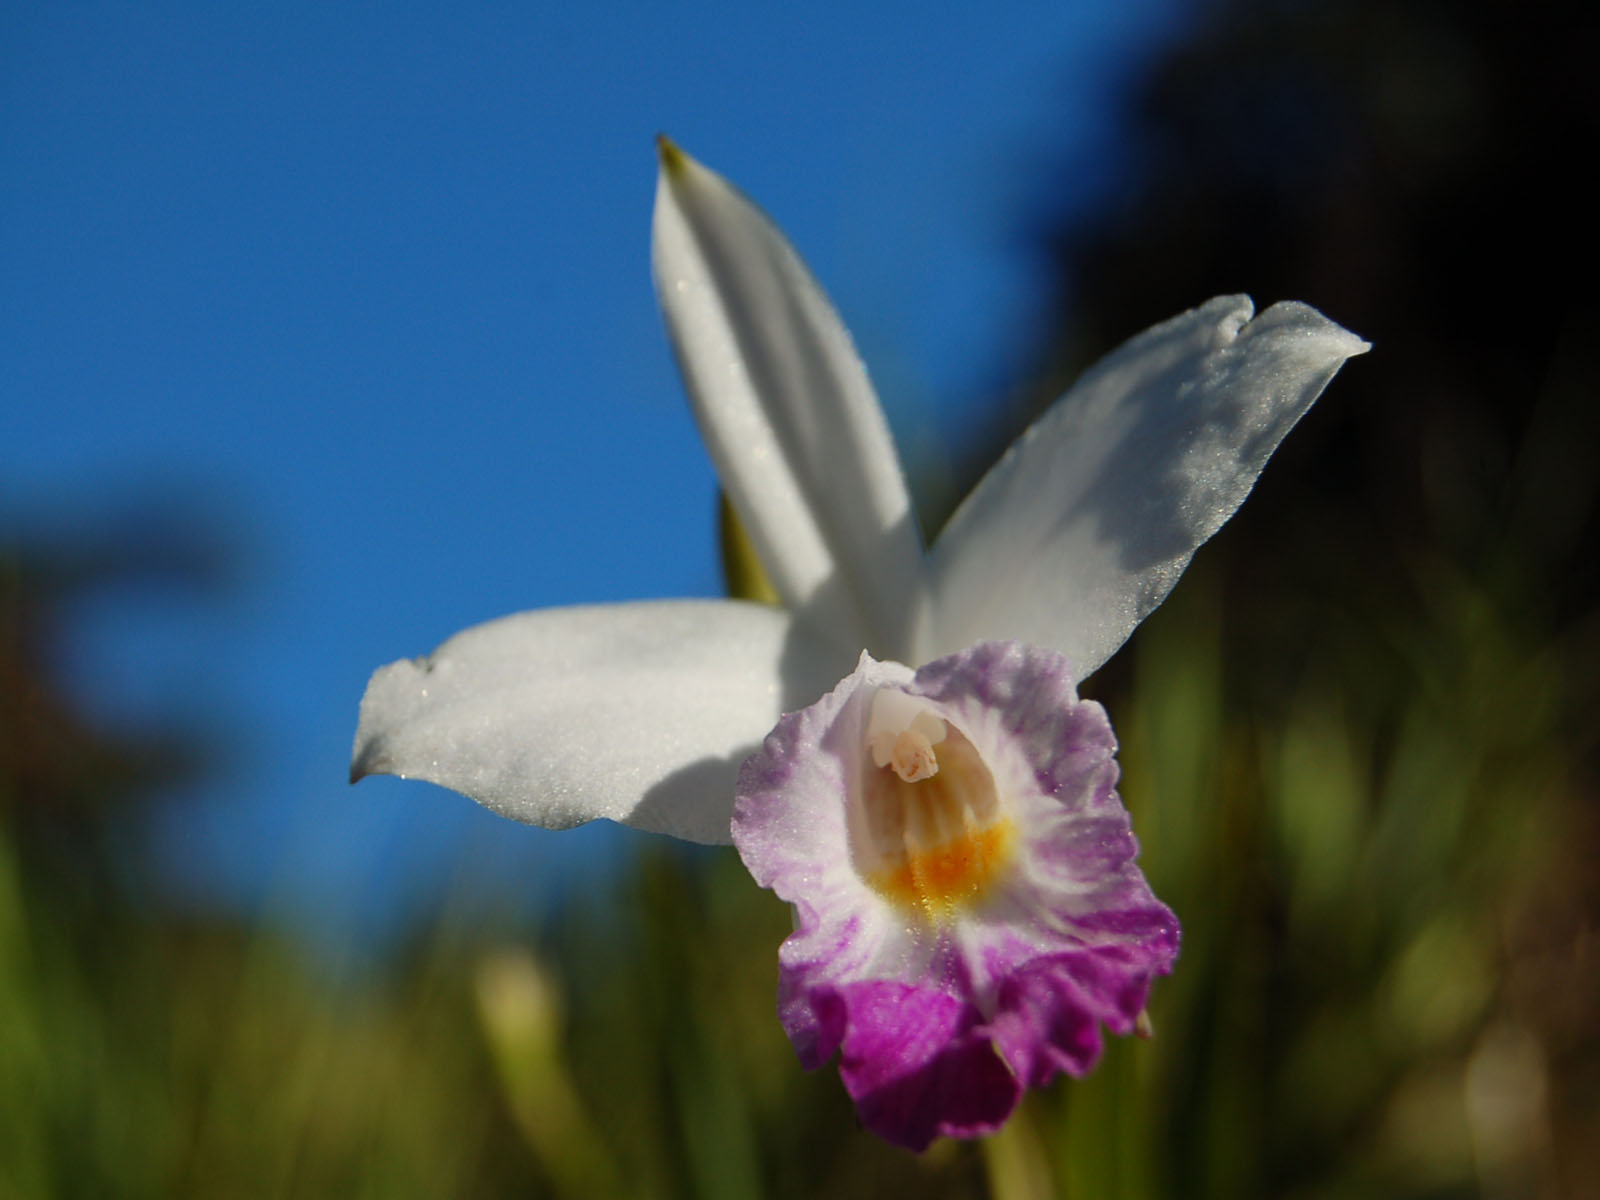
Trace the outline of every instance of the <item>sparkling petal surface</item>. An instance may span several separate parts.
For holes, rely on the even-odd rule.
[[[1177,921],[1151,893],[1135,863],[1137,846],[1116,790],[1115,740],[1100,706],[1079,699],[1064,657],[1010,643],[985,643],[916,671],[863,657],[856,672],[810,709],[786,715],[740,772],[733,838],[755,879],[795,906],[796,930],[780,949],[779,1015],[808,1069],[840,1053],[841,1075],[865,1124],[890,1140],[919,1149],[937,1135],[967,1136],[992,1129],[1007,1117],[1023,1086],[1040,1086],[1060,1070],[1081,1075],[1099,1058],[1101,1025],[1123,1034],[1132,1029],[1152,977],[1170,970],[1178,949]],[[904,690],[964,735],[983,755],[1018,833],[1017,858],[984,894],[952,920],[929,920],[888,898],[860,874],[849,812],[859,800],[872,698],[883,687]]]
[[[829,300],[780,231],[728,181],[666,144],[654,215],[653,266],[659,296],[691,401],[717,470],[783,602],[840,642],[852,656],[865,646],[902,657],[920,581],[922,550],[898,456],[865,369]]]
[[[465,794],[506,817],[550,828],[565,828],[602,817],[698,842],[726,843],[737,766],[783,710],[816,695],[840,669],[839,661],[779,610],[725,600],[580,607],[518,614],[461,632],[424,659],[403,660],[378,669],[367,686],[353,749],[351,779],[377,773],[425,779]]]
[[[916,662],[989,638],[1014,639],[1062,651],[1081,679],[1100,665],[1171,590],[1193,554],[1239,508],[1274,449],[1349,357],[1366,351],[1368,345],[1302,303],[1278,303],[1251,321],[1252,301],[1242,296],[1219,298],[1140,334],[1096,365],[1010,448],[959,509],[932,549],[929,576],[931,608],[915,640]]]

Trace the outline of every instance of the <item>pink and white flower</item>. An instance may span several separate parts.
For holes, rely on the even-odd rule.
[[[1239,507],[1274,449],[1346,360],[1367,345],[1302,303],[1279,303],[1256,317],[1248,297],[1220,297],[1138,335],[1087,372],[999,461],[925,549],[894,446],[871,385],[831,304],[779,230],[728,182],[663,141],[652,250],[656,285],[692,403],[716,468],[783,606],[728,600],[629,603],[521,613],[459,633],[428,656],[380,667],[364,695],[350,773],[426,778],[527,823],[559,829],[602,817],[696,841],[735,842],[756,879],[796,906],[797,930],[780,951],[780,1017],[808,1067],[841,1053],[841,1072],[867,1126],[906,1146],[995,1129],[1023,1089],[1093,1065],[1101,1025],[1124,1034],[1137,1022],[1151,977],[1171,969],[1178,927],[1134,866],[1135,844],[1115,789],[1114,736],[1100,706],[1077,699],[1076,683],[1102,663],[1171,590],[1192,555]]]
[[[1137,847],[1118,794],[1114,736],[1102,706],[1078,698],[1069,665],[1059,654],[1012,643],[983,643],[913,671],[863,655],[856,671],[816,705],[784,717],[740,772],[732,838],[754,878],[794,905],[796,930],[780,949],[779,1015],[805,1066],[815,1069],[842,1051],[840,1071],[864,1124],[890,1141],[921,1150],[937,1135],[970,1136],[998,1129],[1026,1087],[1042,1086],[1060,1071],[1081,1076],[1099,1057],[1101,1024],[1122,1035],[1136,1028],[1152,975],[1169,972],[1180,941],[1176,918],[1152,893],[1135,864]]]

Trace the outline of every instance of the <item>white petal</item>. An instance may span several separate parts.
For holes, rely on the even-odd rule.
[[[834,309],[797,254],[770,220],[730,184],[663,140],[653,231],[653,262],[656,285],[689,393],[712,459],[781,598],[853,652],[868,646],[902,656],[919,577],[921,546],[897,454],[871,384]]]
[[[1065,653],[1081,677],[1099,666],[1171,590],[1196,548],[1216,532],[1244,500],[1270,455],[1348,357],[1364,352],[1367,344],[1301,303],[1278,303],[1251,322],[1252,301],[1242,296],[1219,298],[1135,337],[1090,370],[1012,447],[965,501],[935,545],[930,562],[931,619],[919,632],[917,662],[951,652],[984,638],[1018,639]]]
[[[603,818],[700,842],[727,843],[737,768],[784,711],[811,703],[849,669],[849,662],[827,654],[781,610],[731,601],[678,601],[570,608],[518,614],[465,630],[424,659],[398,661],[375,671],[364,696],[352,755],[351,780],[378,773],[425,779],[465,794],[504,816],[552,829]]]

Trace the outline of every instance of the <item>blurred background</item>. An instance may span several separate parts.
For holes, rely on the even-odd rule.
[[[435,1195],[842,1196],[1581,1196],[1600,1171],[1600,823],[1597,818],[1600,309],[1578,271],[1594,220],[1574,172],[1598,137],[1594,31],[1553,13],[1511,23],[1496,5],[1260,0],[1018,3],[940,17],[918,5],[465,7],[447,14],[374,6],[0,6],[0,1196]],[[775,214],[832,293],[880,386],[928,531],[1075,373],[1130,334],[1222,291],[1308,300],[1376,346],[1342,373],[1167,604],[1085,688],[1111,709],[1147,876],[1186,924],[1180,968],[1153,992],[1154,1040],[1113,1046],[1095,1076],[1035,1095],[1001,1138],[909,1156],[860,1133],[834,1073],[802,1074],[773,1016],[776,952],[789,916],[725,851],[692,850],[602,824],[558,836],[508,823],[427,784],[343,782],[359,694],[371,669],[495,615],[555,603],[720,593],[715,482],[684,405],[648,283],[648,234],[657,130],[738,182]]]

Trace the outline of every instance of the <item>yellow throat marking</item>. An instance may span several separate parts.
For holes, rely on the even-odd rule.
[[[947,920],[981,897],[1011,861],[1016,841],[1015,825],[1002,811],[991,772],[969,740],[955,727],[942,725],[930,739],[928,725],[920,721],[910,728],[873,738],[871,764],[864,764],[864,844],[858,857],[867,883],[883,897],[936,923]]]

